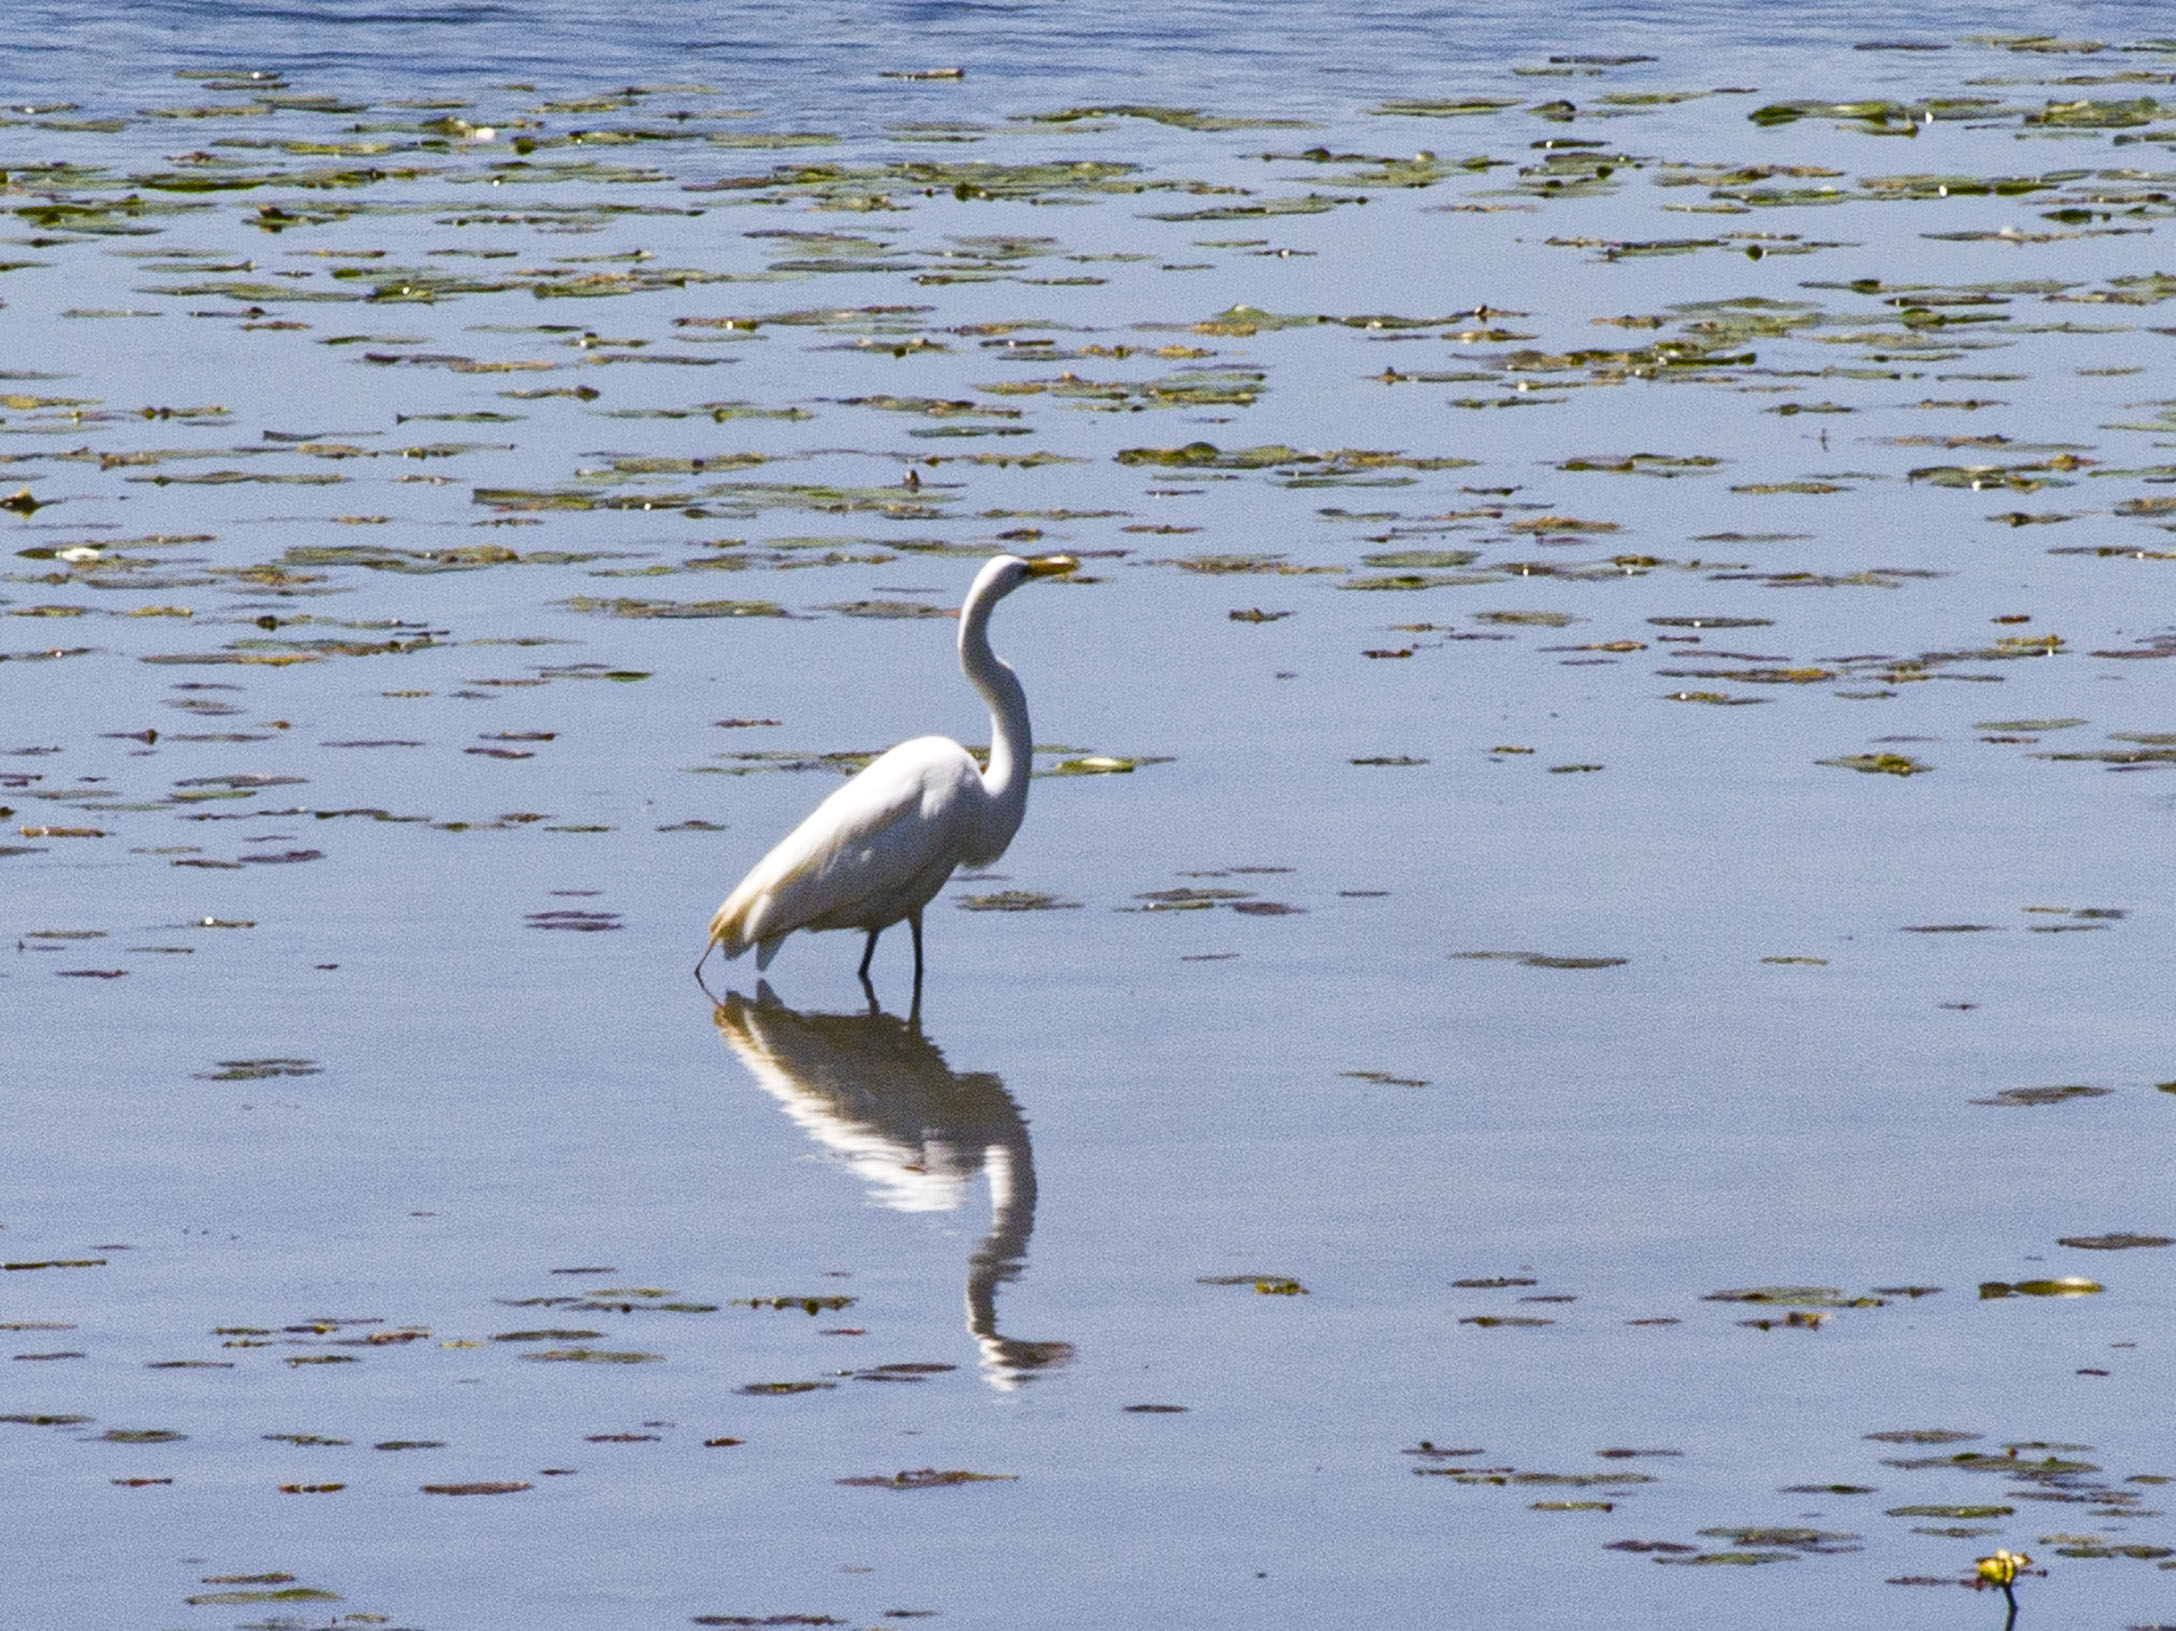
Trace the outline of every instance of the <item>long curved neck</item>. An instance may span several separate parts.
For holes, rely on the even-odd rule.
[[[985,859],[994,859],[1009,843],[1024,817],[1032,752],[1031,727],[1023,688],[1013,670],[991,650],[987,623],[998,596],[971,596],[960,617],[958,641],[961,670],[984,698],[990,710],[992,734],[988,764],[982,779],[990,801],[985,821]]]

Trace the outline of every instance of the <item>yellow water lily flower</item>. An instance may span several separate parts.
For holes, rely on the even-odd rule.
[[[2029,1555],[1998,1549],[1993,1555],[1978,1559],[1976,1565],[1976,1585],[2009,1588],[2022,1572],[2030,1568],[2032,1561]]]

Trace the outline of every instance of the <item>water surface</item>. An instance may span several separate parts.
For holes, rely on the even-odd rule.
[[[1502,1624],[1999,1623],[2002,1602],[1957,1587],[1997,1545],[2033,1554],[2020,1623],[2131,1626],[2165,1617],[2169,1251],[2168,852],[2175,722],[2162,224],[2176,199],[2176,63],[2150,8],[1771,11],[1164,8],[1157,29],[1079,6],[749,8],[630,20],[622,7],[35,8],[6,118],[0,730],[8,1117],[0,1390],[14,1615],[35,1625],[1015,1624],[1024,1614],[1205,1627],[1462,1616]],[[987,553],[1074,552],[1084,570],[1007,601],[995,637],[1025,678],[1046,773],[1012,852],[931,907],[927,990],[910,1017],[905,936],[882,945],[871,1014],[850,936],[802,937],[717,1006],[687,977],[716,900],[859,757],[926,730],[984,740],[946,617]]]

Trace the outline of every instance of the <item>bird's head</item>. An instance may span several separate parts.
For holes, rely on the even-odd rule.
[[[1077,569],[1078,561],[1071,556],[1053,555],[1030,558],[1002,555],[985,562],[968,594],[965,605],[991,605],[1031,579],[1064,575]]]

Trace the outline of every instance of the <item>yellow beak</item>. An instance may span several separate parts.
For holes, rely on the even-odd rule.
[[[1027,561],[1028,575],[1037,578],[1062,575],[1075,571],[1079,563],[1074,557],[1060,554],[1034,558]]]

